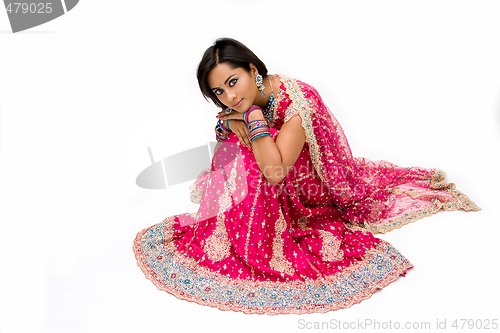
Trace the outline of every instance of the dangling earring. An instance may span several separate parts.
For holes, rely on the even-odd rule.
[[[261,96],[265,96],[265,90],[264,92],[265,87],[263,83],[263,79],[262,75],[258,74],[257,74],[255,78],[255,81],[258,88],[261,94]]]

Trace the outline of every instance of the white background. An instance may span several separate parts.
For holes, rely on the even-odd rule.
[[[0,9],[0,332],[163,332],[196,331],[237,332],[302,332],[301,327],[332,321],[426,322],[447,321],[447,332],[459,332],[450,326],[455,318],[500,319],[497,280],[499,220],[500,62],[500,4],[495,1],[282,1],[100,1],[82,0],[69,14],[24,32],[12,34],[6,12]],[[387,160],[402,166],[438,167],[446,171],[450,180],[482,208],[482,212],[442,212],[379,237],[392,243],[416,266],[413,270],[369,299],[350,308],[325,314],[268,316],[226,312],[180,300],[155,288],[136,265],[131,245],[137,232],[170,216],[196,209],[190,202],[187,183],[164,190],[144,190],[135,184],[136,176],[151,163],[146,147],[150,147],[156,160],[212,141],[216,109],[200,95],[195,76],[196,67],[205,49],[219,36],[235,37],[247,45],[267,64],[269,71],[301,79],[316,87],[343,127],[355,156]]]

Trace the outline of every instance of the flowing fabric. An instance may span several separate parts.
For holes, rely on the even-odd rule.
[[[458,191],[453,183],[447,183],[445,173],[438,169],[400,167],[386,161],[374,161],[353,156],[342,128],[313,87],[301,81],[281,76],[281,86],[276,98],[277,108],[268,118],[272,138],[276,140],[282,126],[293,117],[300,117],[306,136],[306,141],[297,161],[280,184],[270,184],[258,168],[252,151],[240,145],[236,136],[232,133],[215,153],[210,170],[203,172],[192,186],[191,200],[201,203],[199,213],[171,216],[159,223],[140,231],[135,238],[133,248],[138,265],[155,286],[181,299],[226,310],[239,311],[246,313],[275,314],[325,312],[349,307],[360,302],[406,273],[413,265],[391,244],[373,236],[377,233],[384,233],[441,210],[456,210],[475,211],[480,209],[466,195]]]

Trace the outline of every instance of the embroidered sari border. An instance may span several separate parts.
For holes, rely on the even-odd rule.
[[[248,314],[266,314],[270,315],[283,314],[323,313],[343,308],[347,308],[366,299],[404,274],[413,266],[398,250],[383,240],[373,249],[369,250],[363,258],[335,275],[316,280],[292,281],[287,282],[255,281],[228,278],[197,264],[194,259],[188,258],[176,251],[175,245],[171,238],[171,226],[174,222],[174,217],[169,217],[160,223],[140,231],[135,238],[133,248],[138,265],[149,280],[160,290],[165,291],[180,299],[225,310],[244,312]]]

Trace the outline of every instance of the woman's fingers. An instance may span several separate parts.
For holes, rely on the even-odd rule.
[[[235,129],[238,133],[238,137],[241,143],[245,145],[246,147],[250,148],[251,146],[251,144],[248,135],[248,129],[245,123],[241,121],[235,121],[235,124],[237,124],[237,127]]]
[[[242,135],[241,136],[240,132],[237,132],[235,133],[240,143],[241,144],[247,147],[247,146]]]
[[[249,133],[248,129],[245,127],[243,131],[244,132],[242,136],[243,136],[243,139],[245,143],[248,147],[251,147],[251,144],[248,133]]]
[[[251,143],[248,136],[248,130],[245,130],[245,128],[241,129],[240,129],[237,135],[238,138],[240,142],[241,143],[246,146],[246,147],[251,149]]]
[[[243,120],[243,113],[235,112],[232,113],[228,115],[223,112],[222,112],[215,116],[219,119],[224,121],[228,119],[239,120]]]

